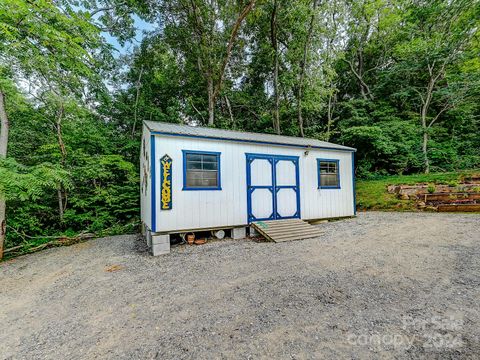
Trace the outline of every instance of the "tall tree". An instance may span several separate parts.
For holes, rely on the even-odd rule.
[[[30,82],[32,88],[37,90],[46,79],[55,80],[57,84],[62,85],[66,74],[71,82],[70,91],[77,90],[83,97],[87,87],[83,79],[93,80],[94,71],[96,64],[93,54],[104,45],[99,29],[90,23],[88,18],[84,14],[73,11],[69,6],[63,8],[50,1],[31,2],[26,0],[4,0],[0,6],[0,61],[3,66],[11,68],[12,72],[17,74],[17,80],[24,80]],[[2,125],[0,141],[0,157],[5,157],[7,152],[9,125],[7,117],[8,110],[4,101],[0,101],[0,113],[2,117]],[[0,249],[3,248],[6,227],[5,210],[0,212],[0,222],[2,230],[0,234]],[[5,198],[3,195],[0,199],[0,210],[5,209]],[[57,124],[60,143],[61,141],[61,124]],[[4,89],[0,89],[3,100],[5,93]]]
[[[0,161],[6,159],[7,153],[9,133],[9,124],[7,114],[5,108],[5,91],[2,89],[0,89],[0,151]],[[5,194],[0,194],[0,261],[3,256],[4,245],[6,233],[6,203]]]
[[[480,9],[478,1],[458,0],[447,2],[436,0],[411,4],[402,33],[405,40],[398,43],[395,54],[399,61],[392,70],[401,74],[403,81],[402,88],[409,90],[416,95],[420,102],[419,111],[422,133],[422,150],[425,174],[430,172],[430,163],[428,153],[428,146],[431,128],[445,112],[451,109],[460,103],[464,97],[469,95],[469,88],[475,87],[478,83],[463,79],[455,79],[450,76],[456,70],[452,65],[461,61],[465,61],[468,56],[479,56],[467,50],[479,32],[479,19]]]
[[[159,15],[165,25],[166,38],[172,48],[181,51],[184,59],[190,59],[197,67],[204,79],[208,101],[208,125],[214,125],[216,101],[220,94],[225,80],[225,75],[239,37],[243,23],[255,6],[256,0],[251,0],[245,3],[228,2],[197,0],[180,0],[169,2],[165,2],[159,7],[161,11]],[[191,44],[193,39],[195,45]]]
[[[303,111],[302,106],[303,92],[304,84],[309,53],[314,29],[317,6],[319,0],[313,0],[312,9],[312,13],[310,17],[310,22],[309,22],[305,40],[304,39],[302,55],[300,62],[299,78],[297,86],[297,106],[298,124],[301,138],[305,136],[304,127]]]
[[[280,104],[279,83],[279,63],[278,34],[278,16],[279,0],[273,0],[273,5],[271,14],[270,27],[270,32],[271,42],[274,54],[274,63],[273,76],[274,94],[275,102],[274,109],[273,126],[274,130],[277,134],[281,134],[280,121],[279,108]]]
[[[347,0],[345,17],[346,21],[346,47],[344,56],[342,59],[347,65],[353,80],[356,84],[362,99],[367,100],[374,100],[374,90],[369,82],[373,80],[373,73],[384,66],[389,60],[389,39],[394,31],[399,19],[397,18],[398,14],[405,6],[402,0],[396,0],[392,2],[385,0],[365,0],[357,1]]]

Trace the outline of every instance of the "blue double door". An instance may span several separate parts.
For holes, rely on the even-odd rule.
[[[246,154],[247,172],[247,196],[248,222],[264,220],[272,220],[281,219],[300,218],[300,197],[299,174],[299,157],[291,156],[260,154]]]

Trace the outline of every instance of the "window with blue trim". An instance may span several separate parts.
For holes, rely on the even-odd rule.
[[[339,164],[339,160],[317,159],[318,183],[318,188],[323,189],[340,189]]]
[[[183,190],[220,190],[220,153],[216,152],[207,152],[183,150],[183,157],[184,165],[183,163],[184,177]]]

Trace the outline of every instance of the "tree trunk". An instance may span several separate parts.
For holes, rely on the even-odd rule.
[[[225,100],[227,107],[227,109],[229,113],[230,120],[232,124],[232,125],[235,129],[235,122],[231,106],[230,102],[227,96],[225,94]]]
[[[5,105],[5,95],[0,89],[0,122],[1,126],[0,133],[0,158],[6,158],[8,145],[9,133],[9,124],[6,112]]]
[[[349,66],[352,72],[358,81],[361,94],[363,99],[366,100],[371,99],[369,100],[374,100],[374,98],[371,92],[369,87],[365,82],[363,78],[363,59],[360,63],[361,56],[359,56],[359,63],[358,72],[355,68],[353,62],[345,59],[342,60],[347,63]]]
[[[57,194],[58,202],[59,214],[60,222],[63,221],[64,212],[63,195],[63,190],[61,184],[58,184],[57,187]]]
[[[134,109],[134,121],[132,129],[132,138],[134,138],[136,130],[136,127],[138,115],[138,105],[140,93],[141,81],[144,69],[143,64],[142,66],[135,86],[136,88],[136,93]]]
[[[8,142],[9,124],[8,119],[5,108],[5,95],[0,89],[0,122],[1,126],[0,133],[0,160],[5,159],[7,154]],[[6,201],[5,196],[0,194],[0,261],[3,257],[3,253],[6,234]]]
[[[277,29],[277,13],[278,7],[277,2],[278,1],[274,0],[274,2],[271,19],[271,38],[272,46],[274,50],[274,75],[273,73],[274,91],[275,103],[274,112],[273,127],[275,132],[279,135],[281,134],[279,114],[279,96],[278,81],[279,65],[278,52]]]
[[[333,123],[333,112],[335,104],[336,100],[335,102],[336,95],[332,92],[329,96],[328,100],[327,115],[327,126],[326,141],[330,141],[331,131],[331,127]]]
[[[304,130],[302,110],[302,91],[300,88],[298,92],[297,103],[297,107],[298,123],[300,134],[301,137],[305,137]]]
[[[359,83],[361,94],[364,100],[367,100],[367,93],[365,84],[363,78],[363,56],[362,49],[360,49],[357,53],[358,65]]]
[[[420,116],[421,116],[422,130],[423,132],[422,151],[424,159],[424,171],[427,175],[430,171],[430,166],[428,156],[428,144],[429,138],[428,133],[427,116],[428,112],[431,102],[433,94],[433,90],[436,82],[436,77],[432,77],[432,71],[430,71],[430,78],[425,98],[422,98],[422,104]]]
[[[61,155],[61,164],[62,168],[65,167],[66,158],[67,154],[65,145],[63,140],[62,129],[62,121],[64,114],[64,106],[61,102],[59,112],[56,123],[57,137]],[[57,193],[59,209],[59,214],[60,222],[62,222],[64,214],[65,206],[63,200],[64,195],[65,197],[65,191],[62,185],[58,183],[57,188]]]
[[[275,101],[274,120],[274,130],[279,136],[281,133],[281,131],[279,113],[280,99],[278,85],[278,54],[276,51],[275,55],[275,59],[274,80]]]
[[[424,158],[424,173],[427,174],[430,172],[430,168],[428,156],[428,141],[429,139],[428,134],[428,130],[427,128],[423,128],[423,136],[422,151]]]
[[[208,125],[213,127],[215,114],[214,113],[215,103],[215,99],[213,81],[210,77],[207,81],[208,104]]]

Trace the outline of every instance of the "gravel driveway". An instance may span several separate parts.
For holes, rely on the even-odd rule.
[[[480,216],[475,214],[382,213],[369,212],[352,219],[318,225],[324,230],[324,235],[315,239],[277,244],[227,240],[191,247],[175,246],[170,255],[154,258],[147,254],[142,242],[136,236],[122,236],[99,239],[68,247],[52,249],[0,263],[0,358],[24,359],[137,358],[177,359],[190,358],[275,358],[288,359],[353,358],[480,358]]]

